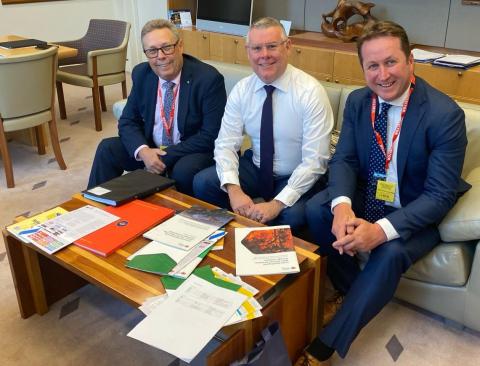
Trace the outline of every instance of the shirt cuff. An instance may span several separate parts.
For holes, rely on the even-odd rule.
[[[400,236],[391,223],[387,218],[382,218],[375,222],[380,225],[380,226],[384,232],[387,238],[387,241],[390,241],[399,238]]]
[[[281,202],[288,207],[292,206],[300,199],[301,195],[296,191],[287,185],[280,191],[274,199],[279,201]]]
[[[145,147],[149,147],[146,145],[142,145],[140,146],[136,149],[134,153],[134,157],[136,161],[142,161],[142,159],[138,158],[138,154],[141,149]]]
[[[232,184],[240,186],[239,178],[237,173],[233,171],[229,171],[221,173],[220,182],[220,188],[224,191],[228,193],[226,189],[225,185],[230,184]]]
[[[332,200],[331,205],[331,211],[333,215],[333,211],[334,207],[341,203],[346,203],[350,205],[351,207],[351,200],[349,197],[345,196],[339,196]]]

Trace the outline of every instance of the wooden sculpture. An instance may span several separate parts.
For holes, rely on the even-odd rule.
[[[321,26],[322,31],[327,37],[338,38],[345,42],[354,41],[362,32],[366,25],[376,20],[377,19],[370,14],[370,9],[376,4],[372,3],[364,3],[360,1],[352,0],[339,0],[336,8],[328,14],[321,14],[324,20]],[[356,22],[349,24],[348,23],[349,18],[356,15],[360,15],[363,19],[362,21]]]

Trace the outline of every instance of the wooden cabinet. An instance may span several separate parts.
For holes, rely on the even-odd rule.
[[[181,32],[183,38],[184,46],[184,53],[185,53],[200,59],[210,59],[210,33],[202,31],[183,29]]]
[[[346,44],[337,40],[327,39],[325,37],[312,32],[307,32],[305,36],[298,35],[291,37],[294,43],[289,58],[289,62],[320,80],[344,84],[365,85],[365,81],[355,48],[354,44]],[[480,66],[465,70],[459,70],[425,64],[415,63],[415,74],[424,79],[432,85],[458,101],[480,104]],[[185,46],[183,51],[199,58],[239,64],[249,64],[245,47],[245,38],[224,34],[191,30],[183,30]]]
[[[289,59],[289,62],[294,66],[306,72],[320,80],[331,81],[334,67],[334,50],[328,49],[305,46],[299,46],[293,45]]]
[[[243,37],[235,36],[212,32],[210,35],[210,60],[220,61],[237,64],[249,64],[245,47],[245,40]]]
[[[415,66],[415,74],[421,77],[427,81],[433,86],[446,93],[454,99],[459,101],[480,104],[480,68],[479,66],[466,70],[460,70],[426,64],[416,63]]]
[[[334,62],[333,76],[332,81],[336,83],[346,84],[365,85],[365,81],[362,68],[359,62],[357,54],[351,52],[341,51],[335,51]]]

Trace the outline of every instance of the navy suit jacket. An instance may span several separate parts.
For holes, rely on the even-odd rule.
[[[404,241],[417,231],[440,221],[454,204],[458,193],[466,191],[469,186],[460,179],[467,142],[464,111],[450,98],[432,87],[423,80],[417,77],[415,87],[410,99],[399,137],[397,156],[398,189],[402,208],[393,211],[386,216]],[[364,201],[365,189],[368,179],[369,154],[371,137],[373,133],[370,114],[372,91],[368,88],[362,88],[351,93],[347,99],[339,142],[335,153],[329,165],[329,175],[328,200],[342,195],[351,198],[355,210],[355,202]]]
[[[226,94],[223,76],[213,67],[189,55],[183,55],[183,65],[181,73],[177,118],[178,127],[181,137],[180,143],[166,148],[167,155],[162,156],[162,161],[169,167],[173,166],[177,160],[186,155],[194,153],[213,153],[214,142],[218,134],[226,102]],[[159,79],[146,61],[138,65],[133,69],[132,76],[133,86],[125,107],[119,121],[119,135],[130,156],[134,155],[135,150],[142,145],[156,147],[153,141],[153,131],[157,98],[157,91]]]

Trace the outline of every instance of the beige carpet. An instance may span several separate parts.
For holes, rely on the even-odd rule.
[[[87,286],[55,304],[45,316],[33,316],[26,320],[20,318],[4,243],[0,239],[0,365],[16,366],[91,365],[181,365],[173,356],[126,337],[126,333],[142,318],[141,313],[107,294],[91,286]],[[108,112],[102,113],[103,132],[95,132],[89,89],[65,86],[68,119],[64,121],[58,119],[62,150],[68,169],[64,171],[59,170],[50,147],[45,156],[38,156],[35,149],[12,141],[8,146],[12,155],[16,187],[12,189],[6,189],[3,166],[0,170],[0,226],[6,226],[16,215],[37,213],[69,198],[72,194],[85,188],[93,156],[98,142],[104,137],[117,135],[117,127],[111,111],[112,103],[121,98],[120,86],[106,87]],[[346,359],[334,358],[333,365],[353,365],[384,366],[388,365],[417,366],[430,365],[441,366],[464,365],[480,365],[480,335],[476,332],[460,329],[446,325],[440,318],[393,301],[380,314],[373,322],[366,327],[352,347]]]

